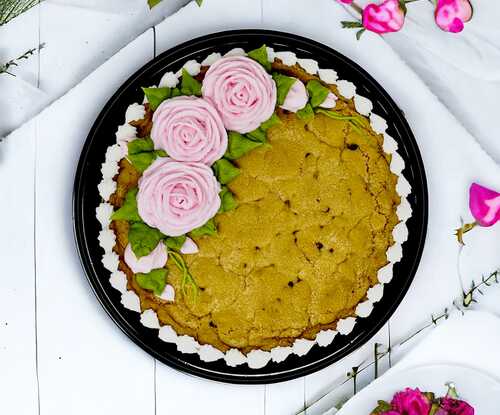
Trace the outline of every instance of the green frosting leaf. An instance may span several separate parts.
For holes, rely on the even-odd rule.
[[[310,103],[308,103],[303,109],[299,110],[296,114],[298,118],[307,122],[313,119],[314,117],[314,112],[312,107]]]
[[[282,122],[276,113],[273,113],[271,117],[260,125],[260,129],[267,132],[267,130],[276,125],[278,125],[282,123]]]
[[[181,96],[182,94],[179,88],[175,87],[177,88],[172,89],[171,97],[173,98],[174,97]]]
[[[135,140],[129,142],[127,146],[128,146],[128,154],[131,155],[137,154],[142,152],[146,152],[153,151],[154,149],[154,144],[151,138],[147,137],[142,139],[141,138],[133,139]]]
[[[316,109],[316,113],[319,113],[327,116],[330,118],[338,120],[351,120],[356,118],[357,117],[346,115],[344,115],[338,112],[333,111],[320,108]]]
[[[233,160],[237,159],[241,157],[252,150],[262,145],[262,143],[249,139],[243,135],[239,133],[235,132],[229,132],[228,137],[228,147],[226,152],[224,156],[228,159]]]
[[[306,88],[309,94],[310,99],[310,103],[312,107],[316,107],[320,105],[324,102],[330,91],[317,80],[311,80],[307,83]]]
[[[215,162],[213,166],[214,171],[216,176],[218,180],[221,184],[226,184],[230,182],[236,178],[240,173],[240,169],[235,166],[229,161],[225,159],[220,159]]]
[[[149,103],[151,110],[155,111],[158,107],[165,99],[170,98],[171,94],[171,88],[165,87],[160,88],[142,88]]]
[[[127,156],[129,160],[138,171],[142,173],[155,161],[157,157],[166,157],[167,153],[162,150],[156,150],[154,151],[144,152],[136,154],[130,154]]]
[[[221,206],[219,210],[221,213],[229,211],[235,209],[238,205],[238,204],[231,191],[225,186],[224,186],[219,194],[219,195],[221,199]]]
[[[251,140],[262,144],[266,142],[266,138],[267,138],[266,132],[259,127],[259,128],[252,131],[246,134],[247,137]]]
[[[141,222],[142,220],[139,215],[137,206],[137,202],[136,198],[138,191],[137,187],[129,190],[126,195],[123,205],[111,215],[111,220],[125,220],[133,222]]]
[[[128,236],[129,242],[133,251],[137,258],[147,255],[154,250],[160,241],[166,237],[158,230],[149,226],[142,222],[135,222],[130,225]]]
[[[290,89],[297,80],[296,78],[286,76],[279,73],[273,73],[272,76],[277,86],[277,104],[282,106],[288,93]]]
[[[139,286],[144,289],[153,291],[157,296],[161,295],[165,287],[168,273],[168,269],[162,268],[158,269],[154,269],[148,273],[139,273],[135,274],[136,281]]]
[[[186,240],[186,235],[180,235],[182,236],[172,237],[168,237],[165,241],[166,246],[170,249],[177,251],[180,251],[181,247],[182,247]]]
[[[260,48],[252,50],[253,51],[248,52],[247,56],[256,61],[263,66],[264,66],[267,71],[271,71],[271,62],[269,62],[267,52],[266,45],[262,45]]]
[[[388,402],[380,400],[379,399],[377,407],[371,412],[372,415],[375,414],[381,414],[392,410],[392,407]]]
[[[194,78],[183,68],[182,71],[181,87],[180,92],[184,95],[190,95],[201,96],[201,83]]]
[[[210,236],[215,234],[217,233],[217,229],[213,218],[208,221],[202,226],[191,231],[190,235],[194,237],[200,237],[206,235]]]

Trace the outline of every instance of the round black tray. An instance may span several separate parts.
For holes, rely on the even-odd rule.
[[[332,49],[314,41],[288,33],[260,30],[237,30],[218,33],[198,38],[175,47],[163,53],[141,68],[125,82],[106,104],[94,124],[83,147],[76,173],[73,198],[74,231],[79,254],[88,279],[95,293],[105,310],[125,334],[143,349],[160,361],[181,371],[218,381],[252,384],[284,381],[306,375],[332,364],[357,349],[371,338],[387,321],[402,300],[414,277],[423,249],[427,227],[428,205],[427,189],[423,163],[414,137],[401,111],[387,93],[366,71],[344,56]],[[197,354],[184,354],[177,351],[175,345],[166,343],[158,338],[158,331],[141,326],[138,313],[127,310],[120,304],[120,293],[109,285],[109,273],[101,264],[102,251],[97,240],[100,226],[95,216],[95,210],[100,202],[97,186],[101,179],[100,166],[104,159],[106,148],[114,142],[117,126],[123,123],[125,111],[130,103],[142,101],[143,95],[140,87],[157,84],[166,71],[177,71],[187,60],[194,59],[200,61],[213,52],[225,52],[237,46],[249,50],[265,44],[277,50],[294,51],[299,57],[316,59],[322,68],[331,68],[337,71],[339,78],[354,82],[358,93],[371,99],[374,105],[374,112],[385,118],[389,124],[388,132],[399,144],[399,152],[406,164],[404,174],[413,188],[409,200],[414,213],[407,222],[409,236],[403,247],[403,259],[394,266],[394,279],[385,286],[383,299],[376,304],[369,318],[359,318],[353,331],[348,335],[338,335],[329,347],[313,346],[309,353],[302,357],[291,355],[282,363],[269,362],[263,369],[250,369],[246,364],[233,368],[228,366],[221,360],[209,363],[201,361]]]

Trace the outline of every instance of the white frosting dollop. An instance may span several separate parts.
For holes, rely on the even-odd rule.
[[[109,179],[104,179],[99,183],[98,187],[99,195],[106,201],[108,201],[111,195],[116,191],[116,187],[117,185],[115,181],[111,179],[107,178]]]
[[[405,223],[401,222],[399,222],[393,229],[392,234],[395,241],[401,244],[405,242],[408,238],[408,229]]]
[[[251,368],[256,369],[264,367],[270,360],[271,358],[271,353],[262,350],[257,349],[250,351],[247,356],[248,366]]]
[[[293,346],[293,353],[299,356],[302,356],[308,353],[315,343],[314,341],[302,338],[299,338],[294,341]]]
[[[159,329],[160,327],[158,317],[155,311],[151,309],[146,309],[141,315],[140,320],[142,324],[146,327],[153,329]]]
[[[271,359],[275,362],[279,363],[285,360],[293,351],[294,350],[290,347],[286,347],[279,346],[272,348],[270,352],[271,354]]]
[[[329,329],[327,330],[323,330],[319,332],[316,336],[316,341],[319,346],[324,347],[325,347],[331,344],[338,332],[334,330]]]
[[[297,58],[297,63],[308,73],[312,75],[316,75],[317,71],[318,73],[319,67],[318,62],[312,59],[303,59]]]
[[[276,55],[274,49],[270,47],[266,47],[267,57],[268,61],[272,63],[273,62],[274,62]]]
[[[199,63],[195,60],[188,60],[183,66],[183,67],[191,76],[195,76],[199,74],[201,69],[201,64]]]
[[[348,99],[349,99],[353,98],[356,92],[356,88],[354,84],[352,82],[344,80],[338,80],[336,84],[338,89],[338,92],[344,97]]]
[[[107,252],[112,251],[112,250],[115,245],[116,241],[116,236],[114,232],[110,229],[105,228],[100,231],[100,232],[98,236],[99,245],[103,248],[105,252]]]
[[[101,166],[101,172],[103,179],[112,179],[118,174],[119,170],[119,165],[116,161],[106,160]]]
[[[338,78],[337,72],[335,70],[331,69],[318,69],[318,75],[321,81],[322,81],[328,84],[335,84]]]
[[[122,147],[119,146],[121,145],[115,144],[113,145],[108,147],[105,157],[106,161],[113,162],[119,162],[124,156]]]
[[[393,263],[400,261],[402,257],[402,248],[400,244],[395,244],[388,248],[386,255],[389,261]]]
[[[106,202],[102,202],[104,203],[99,204],[97,208],[96,209],[96,217],[97,219],[100,223],[103,228],[107,228],[109,225],[111,221],[111,219],[110,219],[114,209],[112,205]]]
[[[224,57],[239,56],[245,56],[247,55],[244,49],[240,48],[233,48],[224,55]]]
[[[199,352],[198,351],[200,346],[198,342],[193,338],[189,336],[185,335],[181,335],[183,336],[178,336],[176,344],[177,346],[177,350],[183,353],[191,354]]]
[[[224,358],[228,366],[233,367],[235,367],[244,363],[248,360],[247,359],[238,349],[229,349],[231,350],[227,351]]]
[[[186,239],[180,250],[180,253],[185,254],[195,254],[199,252],[199,249],[195,242],[190,238],[186,236]]]
[[[169,284],[167,284],[164,289],[161,295],[160,296],[161,299],[172,302],[175,300],[175,290],[173,286]]]
[[[385,153],[392,154],[397,151],[398,147],[397,143],[392,136],[388,135],[385,131],[384,135],[383,148],[383,149]]]
[[[159,333],[159,338],[163,341],[167,343],[176,343],[178,338],[178,336],[174,329],[170,326],[169,325],[165,325],[160,328]]]
[[[127,278],[125,273],[121,271],[117,270],[112,273],[110,277],[110,282],[111,286],[123,294],[127,291]]]
[[[381,300],[383,296],[384,286],[381,284],[376,284],[367,291],[367,297],[370,301],[374,303],[379,301]]]
[[[146,113],[144,105],[136,103],[130,104],[126,111],[125,118],[126,123],[130,123],[129,122],[143,119]]]
[[[170,71],[164,74],[161,79],[158,86],[161,87],[175,88],[178,84],[179,80],[176,74]]]
[[[136,293],[132,291],[127,291],[121,295],[121,302],[125,308],[126,308],[133,311],[140,312],[141,312],[140,301],[140,300]]]
[[[102,259],[102,263],[103,265],[108,271],[113,272],[117,270],[118,270],[119,260],[119,256],[114,252],[107,252],[103,255]]]
[[[382,134],[386,131],[387,127],[387,123],[385,119],[376,114],[372,113],[371,112],[370,119],[370,124],[372,128],[376,133],[381,134]]]
[[[384,283],[384,284],[388,283],[392,280],[393,274],[393,265],[394,264],[390,263],[379,269],[377,273],[377,277],[380,283]]]
[[[407,197],[411,192],[411,185],[403,175],[398,176],[398,181],[396,185],[396,190],[399,195],[403,197]]]
[[[212,362],[224,358],[224,354],[219,350],[212,346],[208,344],[204,345],[202,345],[199,349],[199,355],[201,360],[207,362]]]
[[[217,61],[222,58],[222,55],[220,53],[216,52],[209,54],[202,62],[201,65],[204,66],[209,66],[216,62]]]
[[[411,206],[406,198],[403,198],[397,208],[396,212],[398,217],[401,221],[405,221],[410,218],[412,213],[412,209]]]
[[[284,51],[286,52],[275,52],[275,57],[281,60],[283,64],[290,66],[294,66],[297,62],[297,58],[294,52],[288,52]]]
[[[369,300],[368,300],[358,304],[356,308],[356,315],[363,318],[368,317],[371,313],[373,309],[373,305],[371,301]]]
[[[391,172],[392,172],[397,175],[400,175],[403,170],[405,166],[405,162],[399,154],[395,152],[391,156],[390,168]]]
[[[336,328],[339,333],[343,335],[349,334],[353,329],[357,320],[353,317],[348,317],[344,319],[340,319],[337,323],[337,327]]]
[[[367,98],[359,95],[355,95],[354,98],[354,103],[356,111],[361,114],[367,116],[372,112],[373,106],[372,101]]]

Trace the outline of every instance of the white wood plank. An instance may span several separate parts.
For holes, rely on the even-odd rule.
[[[71,199],[74,174],[82,145],[96,116],[106,101],[127,77],[153,56],[153,30],[149,30],[116,55],[70,92],[38,116],[36,199],[36,259],[38,286],[38,328],[40,396],[41,415],[74,414],[154,414],[154,360],[126,338],[107,316],[92,293],[79,262],[73,240]]]
[[[0,282],[0,387],[2,397],[0,401],[0,413],[14,413],[22,415],[34,415],[37,409],[36,357],[35,342],[35,283],[34,254],[34,202],[35,126],[31,122],[0,144],[0,182],[1,194],[0,215],[3,219],[0,237],[0,256],[2,267]]]
[[[295,414],[304,409],[306,402],[306,398],[305,394],[306,390],[306,377],[302,377],[290,381],[266,385],[266,414],[284,414]]]
[[[177,412],[182,413],[233,414],[263,414],[265,410],[264,406],[265,394],[264,386],[249,386],[227,385],[204,380],[184,375],[158,363],[157,368],[157,413]],[[205,1],[201,9],[193,2],[174,15],[170,17],[156,27],[156,42],[158,54],[174,45],[201,35],[233,28],[254,27],[259,24],[261,17],[260,1],[250,2],[242,0],[232,1],[229,7],[227,1],[217,0]]]

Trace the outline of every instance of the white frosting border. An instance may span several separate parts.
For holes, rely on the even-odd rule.
[[[402,244],[407,240],[408,232],[406,221],[412,216],[412,210],[407,198],[411,191],[411,185],[401,173],[405,166],[404,160],[397,152],[398,144],[386,131],[388,126],[385,119],[372,112],[373,104],[369,99],[356,94],[356,87],[352,82],[338,79],[337,73],[332,69],[321,69],[316,61],[309,59],[299,59],[293,52],[285,51],[276,52],[268,46],[267,50],[269,59],[280,58],[284,64],[291,65],[298,64],[310,74],[317,75],[326,83],[336,85],[340,94],[348,99],[352,98],[357,112],[368,117],[373,131],[384,136],[383,147],[384,152],[391,155],[390,171],[398,176],[396,190],[401,199],[396,211],[400,221],[393,229],[394,244],[386,252],[388,264],[377,271],[377,278],[379,282],[367,291],[367,299],[356,306],[355,315],[337,321],[336,330],[321,330],[313,340],[298,337],[291,346],[286,347],[278,346],[268,351],[256,349],[245,355],[237,349],[231,349],[225,353],[210,345],[201,345],[192,337],[185,335],[179,336],[170,325],[160,326],[156,313],[151,309],[141,310],[139,298],[135,292],[127,290],[127,279],[125,274],[118,270],[118,255],[113,252],[108,233],[113,207],[107,201],[116,188],[113,178],[118,170],[118,163],[124,154],[120,143],[132,139],[129,135],[122,137],[123,131],[128,131],[128,122],[143,114],[144,106],[136,103],[131,104],[127,110],[124,124],[119,126],[116,136],[118,142],[107,149],[105,161],[102,165],[101,172],[103,177],[98,186],[99,194],[104,200],[96,209],[96,217],[102,227],[99,243],[104,250],[102,261],[105,268],[111,273],[110,284],[122,294],[121,301],[125,308],[140,313],[140,321],[147,328],[159,330],[159,338],[168,343],[175,343],[179,352],[192,354],[197,353],[202,361],[209,362],[224,359],[227,365],[233,367],[246,363],[253,369],[262,368],[271,360],[278,363],[284,361],[291,353],[302,357],[316,344],[322,348],[331,344],[337,335],[346,335],[352,332],[358,318],[368,317],[373,310],[374,304],[382,299],[384,285],[392,281],[394,264],[402,259]],[[183,67],[192,74],[199,72],[200,65],[209,65],[221,58],[221,54],[211,54],[200,64],[195,61],[188,61]],[[169,71],[162,77],[161,86],[175,86],[180,75],[180,70],[175,74]],[[242,56],[246,54],[243,49],[238,48],[230,51],[223,56]]]

